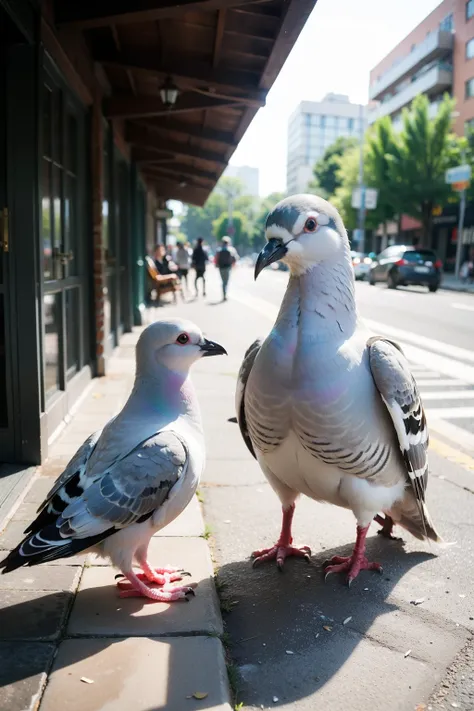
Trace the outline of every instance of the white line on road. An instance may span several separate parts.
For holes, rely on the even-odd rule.
[[[451,307],[461,310],[472,311],[474,312],[474,306],[461,303],[451,303]]]
[[[452,423],[433,416],[433,412],[428,417],[428,428],[430,432],[434,432],[449,440],[470,453],[474,453],[474,435]]]
[[[454,379],[441,379],[439,375],[438,376],[439,379],[433,378],[428,378],[426,379],[417,377],[416,372],[414,372],[415,378],[418,386],[422,389],[429,386],[438,386],[443,387],[452,385],[453,386],[457,386],[464,387],[468,384],[460,380]]]
[[[428,416],[433,416],[434,418],[449,419],[457,419],[474,418],[474,407],[465,406],[467,407],[457,407],[435,408],[425,408]]]
[[[431,400],[463,400],[474,399],[474,390],[457,390],[455,391],[435,391],[423,392],[422,397],[424,402]]]

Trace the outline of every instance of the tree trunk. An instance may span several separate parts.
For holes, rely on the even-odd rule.
[[[433,203],[429,202],[425,202],[422,206],[422,218],[421,247],[431,247],[431,241],[432,237],[431,233],[433,226]]]
[[[387,223],[388,222],[384,221],[382,227],[382,234],[381,247],[380,251],[382,251],[386,249],[388,240],[388,228]]]

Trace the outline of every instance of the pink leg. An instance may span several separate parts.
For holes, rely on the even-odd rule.
[[[357,526],[357,536],[352,555],[348,557],[334,556],[331,560],[324,563],[325,571],[325,579],[330,573],[347,572],[346,580],[349,586],[357,576],[361,570],[376,570],[381,573],[383,570],[381,564],[374,562],[369,562],[365,555],[365,543],[366,537],[370,524],[365,527]]]
[[[118,596],[122,598],[129,597],[144,597],[159,602],[171,602],[179,600],[184,600],[188,601],[187,595],[194,595],[194,588],[197,584],[193,583],[187,586],[173,586],[167,583],[158,589],[148,587],[133,571],[125,573],[125,578],[130,582],[131,588],[125,588],[125,581],[118,583],[120,591]]]
[[[252,552],[254,566],[266,561],[276,559],[277,566],[281,571],[287,556],[304,557],[309,563],[311,551],[308,546],[294,547],[291,545],[293,540],[291,532],[292,521],[296,504],[292,504],[287,510],[283,509],[283,515],[282,526],[280,536],[278,541],[273,547]]]
[[[374,518],[375,521],[383,527],[377,531],[377,534],[382,536],[391,540],[395,540],[400,541],[402,539],[393,535],[392,531],[395,524],[393,520],[390,516],[386,515],[383,517],[377,514]]]

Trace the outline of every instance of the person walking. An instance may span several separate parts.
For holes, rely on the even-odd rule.
[[[230,237],[224,236],[221,241],[221,245],[216,254],[215,263],[219,270],[222,282],[223,296],[223,301],[227,301],[227,291],[230,274],[232,268],[236,263],[238,258],[238,254],[234,247],[230,243]]]
[[[205,272],[208,260],[209,259],[207,251],[203,248],[203,238],[199,237],[197,240],[197,244],[193,251],[192,258],[192,266],[195,271],[195,286],[196,298],[198,295],[198,290],[197,285],[199,279],[202,279],[203,285],[203,296],[206,296]]]
[[[178,244],[175,256],[175,262],[177,266],[177,274],[182,283],[183,281],[185,286],[186,292],[188,292],[188,274],[191,264],[191,255],[189,249],[182,242]]]

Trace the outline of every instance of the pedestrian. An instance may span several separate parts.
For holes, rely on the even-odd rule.
[[[203,285],[203,296],[206,296],[206,291],[205,272],[207,263],[209,258],[207,252],[203,246],[203,238],[199,237],[197,240],[197,244],[193,251],[192,258],[192,266],[195,271],[195,286],[196,298],[198,295],[198,290],[197,285],[199,279],[202,279]]]
[[[238,258],[238,254],[234,247],[230,243],[230,237],[224,236],[221,241],[221,246],[217,251],[215,261],[215,263],[219,270],[222,282],[223,296],[223,301],[227,301],[227,291],[230,274],[232,268],[236,263]]]
[[[191,264],[191,255],[189,250],[185,244],[179,243],[176,251],[175,260],[177,267],[177,276],[184,283],[187,293],[188,289],[188,274]]]

